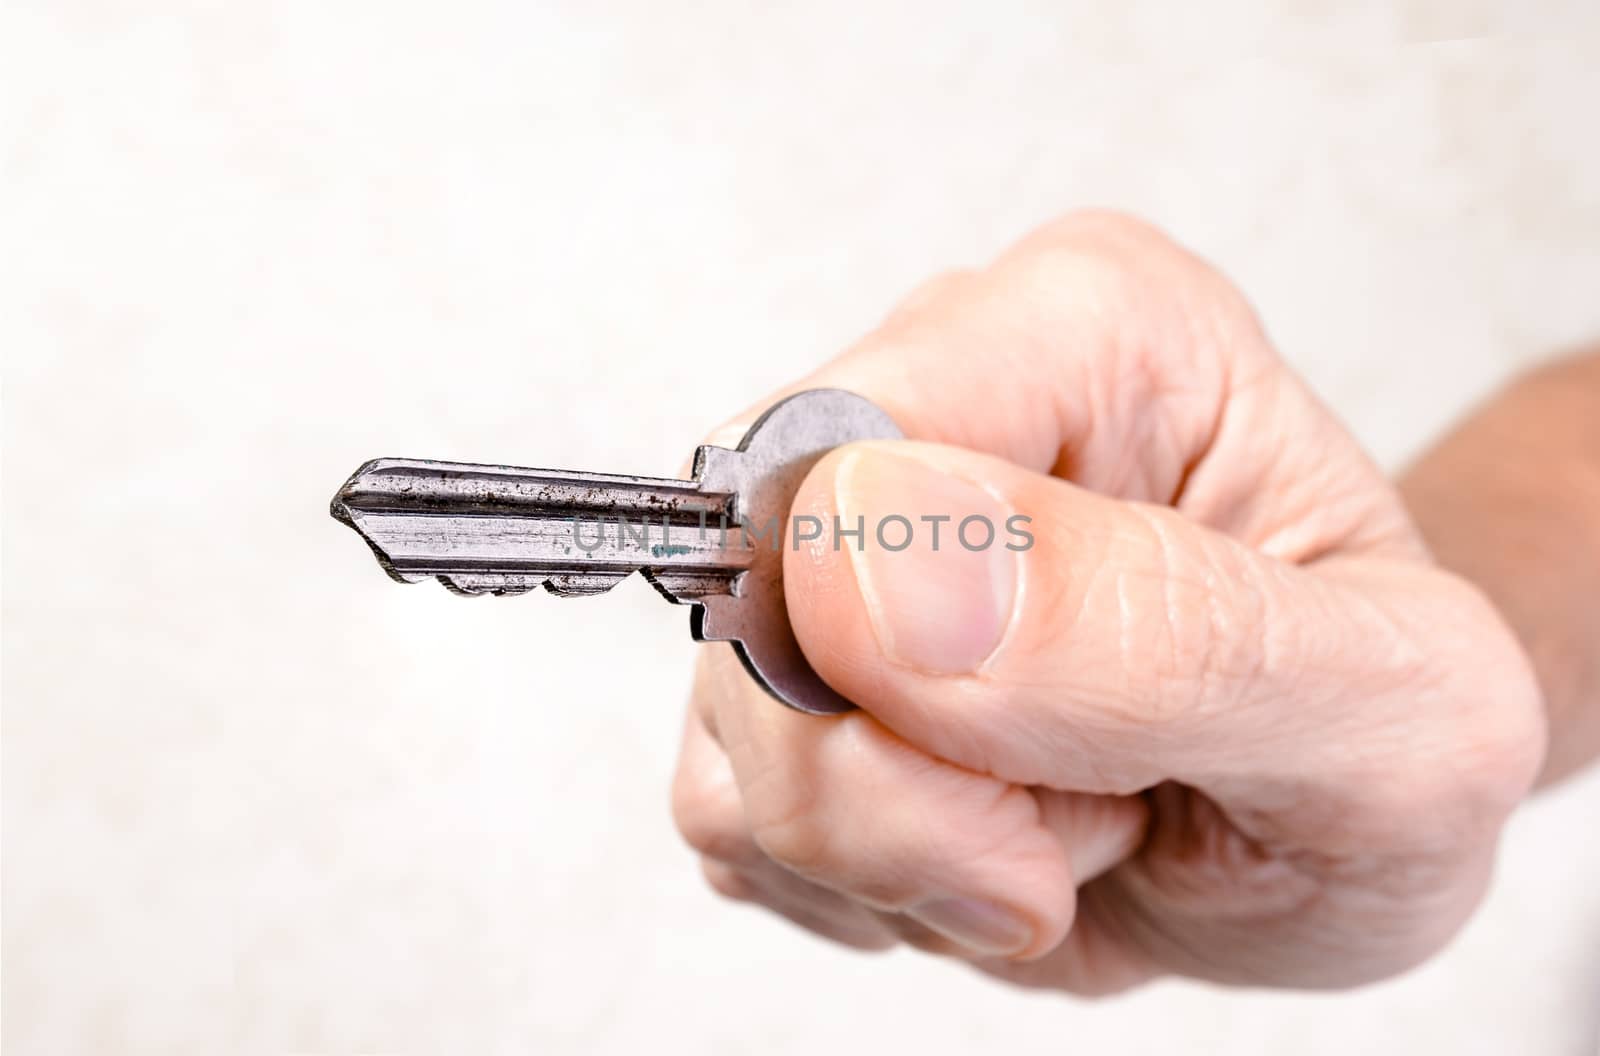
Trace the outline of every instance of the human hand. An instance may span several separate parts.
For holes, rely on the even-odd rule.
[[[766,906],[814,931],[865,949],[906,941],[1022,983],[1100,994],[1170,972],[1241,984],[1342,987],[1415,965],[1453,935],[1482,894],[1501,823],[1535,778],[1545,741],[1540,698],[1524,654],[1493,608],[1469,584],[1435,567],[1392,487],[1273,351],[1241,296],[1218,274],[1147,226],[1109,214],[1080,214],[1040,229],[983,271],[945,275],[918,292],[862,343],[796,386],[848,388],[884,406],[913,442],[854,444],[831,453],[808,475],[791,512],[868,528],[865,539],[823,537],[784,552],[788,606],[797,638],[817,671],[861,710],[829,719],[790,712],[755,687],[726,647],[706,648],[697,674],[673,796],[676,820],[718,892]],[[1001,526],[1014,514],[1029,516],[1032,547],[966,549],[953,536],[961,519],[978,514]],[[920,528],[903,552],[882,547],[872,527],[893,514]],[[937,552],[922,517],[948,515]]]

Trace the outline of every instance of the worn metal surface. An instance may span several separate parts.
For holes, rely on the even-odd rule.
[[[433,577],[461,594],[520,594],[540,586],[562,597],[601,593],[639,571],[669,600],[693,605],[691,631],[697,641],[730,641],[750,675],[782,703],[815,714],[837,713],[852,707],[820,679],[805,659],[790,628],[783,590],[782,551],[791,538],[786,526],[791,502],[806,473],[826,451],[853,440],[900,438],[900,432],[882,409],[853,393],[827,389],[802,392],[771,407],[748,431],[737,448],[699,447],[691,481],[404,459],[379,459],[366,463],[340,488],[331,505],[332,516],[359,532],[392,578],[409,583]]]

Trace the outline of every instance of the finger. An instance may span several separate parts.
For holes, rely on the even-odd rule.
[[[687,721],[673,797],[675,818],[687,841],[704,855],[721,860],[725,868],[705,867],[714,887],[728,897],[764,904],[794,922],[851,945],[875,949],[892,942],[895,936],[926,952],[971,958],[977,952],[900,912],[870,910],[777,866],[759,850],[749,832],[728,759],[707,728],[708,702],[723,692],[743,693],[744,676],[732,663],[720,672],[712,652],[697,669],[694,698]],[[1141,798],[1116,798],[1034,789],[1042,821],[1066,848],[1074,875],[1084,883],[1125,859],[1140,844],[1148,811]]]
[[[773,704],[735,665],[722,693],[715,698],[718,733],[736,775],[750,832],[767,856],[802,878],[880,910],[904,913],[977,954],[1034,957],[1056,945],[1071,924],[1074,884],[1067,853],[1028,791],[931,757],[911,747],[863,712],[823,721]]]
[[[1137,851],[1143,842],[1150,817],[1149,805],[1142,796],[1113,796],[1066,792],[1042,787],[1030,790],[1040,807],[1042,820],[1067,849],[1073,874],[1080,888],[1125,861]]]
[[[703,706],[690,705],[673,795],[674,817],[685,841],[702,854],[703,870],[712,886],[727,897],[762,904],[797,924],[841,942],[864,949],[882,949],[894,943],[894,937],[869,911],[836,893],[814,885],[782,869],[759,850],[749,832],[727,757],[705,726]],[[699,676],[696,685],[704,685],[705,676]]]
[[[1097,887],[1089,884],[1082,893],[1079,915],[1072,930],[1061,944],[1042,957],[1026,962],[1001,959],[981,959],[975,963],[985,973],[1018,985],[1066,992],[1088,997],[1110,996],[1163,975],[1162,969],[1138,950],[1108,918],[1099,905]]]
[[[1244,297],[1209,265],[1145,223],[1112,213],[1082,211],[1041,227],[980,271],[951,273],[924,285],[846,353],[737,417],[747,423],[779,397],[810,387],[839,387],[866,396],[885,408],[908,437],[989,453],[1035,471],[1052,473],[1104,494],[1171,505],[1268,553],[1293,561],[1307,560],[1336,546],[1391,548],[1418,555],[1421,546],[1383,477],[1277,357]],[[1284,508],[1304,511],[1290,526],[1278,515]]]
[[[1043,822],[1061,841],[1067,851],[1072,871],[1080,886],[1126,860],[1139,848],[1150,815],[1143,797],[1113,797],[1066,793],[1048,789],[1032,789],[1033,796],[1039,803]],[[925,952],[973,959],[973,951],[901,913],[878,912],[878,919],[905,942]],[[1063,945],[1072,945],[1077,931],[1085,925],[1078,915]],[[1060,964],[1059,947],[1039,960]],[[981,957],[975,959],[987,962],[994,959]]]
[[[798,640],[823,679],[909,742],[934,755],[1013,783],[1125,795],[1170,778],[1205,787],[1268,774],[1294,781],[1319,747],[1334,754],[1349,738],[1331,734],[1358,717],[1339,694],[1301,701],[1316,672],[1344,670],[1347,680],[1367,670],[1374,643],[1393,644],[1393,626],[1374,605],[1355,602],[1335,581],[1276,561],[1165,508],[1112,500],[992,457],[935,445],[874,443],[848,446],[825,457],[803,484],[793,509],[829,525],[864,526],[864,536],[842,539],[834,532],[784,553],[788,607]],[[948,517],[937,545],[928,517]],[[1009,530],[1020,513],[1027,538]]]
[[[895,940],[870,911],[837,893],[803,880],[772,861],[759,849],[750,833],[728,759],[705,722],[714,674],[708,659],[697,671],[696,691],[686,720],[672,797],[674,819],[686,842],[702,855],[703,863],[717,863],[724,868],[703,865],[709,879],[716,877],[714,885],[724,895],[768,905],[796,923],[828,921],[828,936],[866,948],[882,948]]]
[[[685,722],[672,789],[671,803],[674,821],[684,841],[703,856],[735,866],[752,867],[767,860],[748,830],[734,775],[726,755],[706,727],[701,707],[692,702]],[[699,688],[706,680],[697,667],[695,702],[707,696]]]
[[[812,387],[845,387],[879,403],[909,436],[989,452],[1043,471],[1057,465],[1069,449],[1074,463],[1094,475],[1130,464],[1127,440],[1159,422],[1160,438],[1140,444],[1141,455],[1161,461],[1147,483],[1165,496],[1177,486],[1187,456],[1202,449],[1210,434],[1227,385],[1217,337],[1250,328],[1249,311],[1210,268],[1148,225],[1114,213],[1082,212],[1066,216],[1027,237],[983,270],[949,273],[921,285],[880,326],[841,356],[739,416],[747,421],[778,397]],[[1186,387],[1169,384],[1168,375],[1190,379]],[[1153,355],[1164,360],[1163,370],[1149,369]],[[1265,341],[1248,342],[1265,352]],[[1216,317],[1237,312],[1239,320]]]
[[[726,898],[761,906],[779,915],[807,931],[857,949],[869,951],[887,950],[897,944],[896,936],[863,908],[846,903],[835,894],[836,903],[821,902],[809,892],[797,894],[785,885],[779,872],[754,872],[711,858],[703,858],[702,870],[709,886]]]
[[[1103,996],[1124,990],[1155,977],[1157,970],[1122,934],[1109,927],[1093,881],[1133,856],[1142,844],[1150,817],[1149,803],[1141,796],[1122,797],[1090,795],[1039,788],[1033,790],[1047,824],[1068,847],[1075,874],[1080,882],[1078,905],[1072,929],[1058,946],[1036,959],[1026,962],[989,958],[978,962],[987,973],[1020,985],[1063,990],[1083,996]]]
[[[1004,963],[1010,963],[1006,958],[991,958],[923,924],[906,914],[892,911],[874,910],[872,914],[885,930],[907,945],[926,953],[968,960],[994,960]]]

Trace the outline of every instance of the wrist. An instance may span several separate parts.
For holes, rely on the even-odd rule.
[[[1600,599],[1600,357],[1587,357],[1540,369],[1515,382],[1434,446],[1401,478],[1400,489],[1438,564],[1472,581],[1491,598],[1521,642],[1537,672],[1551,727],[1550,751],[1539,783],[1546,784],[1573,772],[1600,752]]]

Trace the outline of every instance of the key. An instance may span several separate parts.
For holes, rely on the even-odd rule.
[[[640,573],[670,602],[691,605],[691,633],[696,641],[729,641],[752,678],[790,708],[814,714],[837,714],[853,706],[823,682],[805,659],[788,622],[782,580],[782,547],[790,544],[789,507],[805,474],[829,449],[854,440],[902,438],[892,420],[872,402],[844,390],[818,389],[795,394],[773,406],[752,425],[735,450],[708,445],[697,448],[691,480],[668,479],[392,458],[372,460],[359,468],[332,499],[331,514],[366,540],[386,573],[402,583],[435,578],[458,595],[517,595],[541,586],[560,597],[601,594],[633,573]]]

